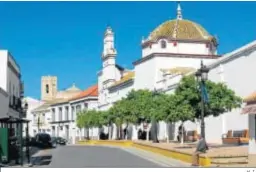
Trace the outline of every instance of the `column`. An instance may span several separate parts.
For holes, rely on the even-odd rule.
[[[248,164],[250,167],[254,167],[256,163],[256,144],[255,140],[256,136],[255,130],[256,128],[256,115],[249,115],[248,119],[249,127],[249,142],[248,157],[249,161]]]

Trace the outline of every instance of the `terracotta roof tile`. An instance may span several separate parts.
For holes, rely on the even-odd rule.
[[[122,78],[114,83],[111,87],[116,86],[125,82],[134,78],[135,74],[135,72],[131,71],[127,72],[126,72]]]
[[[81,93],[74,97],[69,100],[75,100],[83,98],[92,96],[93,97],[97,97],[98,95],[98,85],[94,85],[90,87],[89,88],[81,92]]]
[[[252,102],[256,101],[256,91],[254,92],[248,96],[243,99],[243,101],[249,103],[247,102]]]
[[[162,71],[169,74],[182,74],[180,75],[188,74],[188,73],[196,71],[196,69],[191,67],[173,67],[175,68],[165,69],[161,69],[161,71]]]

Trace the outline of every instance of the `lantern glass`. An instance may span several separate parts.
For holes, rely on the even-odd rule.
[[[195,74],[196,77],[198,81],[201,81],[201,72],[198,70]]]
[[[205,81],[208,79],[208,73],[204,72],[202,74],[202,80]]]
[[[208,79],[208,75],[209,69],[204,66],[201,70],[202,76],[202,80],[205,81]]]

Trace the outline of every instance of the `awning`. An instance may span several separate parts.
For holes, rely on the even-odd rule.
[[[246,105],[242,110],[241,114],[254,114],[252,115],[256,114],[256,104],[252,104],[254,105]]]

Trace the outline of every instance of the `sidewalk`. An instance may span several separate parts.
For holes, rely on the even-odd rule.
[[[37,165],[38,162],[42,160],[43,157],[51,155],[51,150],[49,149],[42,149],[44,150],[35,147],[31,147],[30,150],[30,163],[28,163],[28,158],[27,160],[25,149],[23,149],[23,166],[20,165],[15,163],[15,161],[12,161],[8,164],[2,166],[6,167],[27,167],[31,166],[31,162],[32,163]]]
[[[208,166],[209,165],[213,167],[244,167],[247,165],[248,161],[248,146],[230,146],[214,144],[209,144],[209,149],[206,154],[201,154],[200,156],[200,160],[203,166]],[[184,161],[189,162],[192,160],[192,155],[195,150],[196,146],[196,143],[186,143],[182,144],[178,143],[154,143],[147,141],[135,141],[134,143],[140,147],[146,147],[149,151],[153,151],[157,152],[161,154],[170,154],[167,156],[170,156],[174,158],[180,159]],[[165,153],[168,152],[170,153]]]
[[[206,156],[210,158],[231,157],[237,157],[244,156],[248,156],[248,146],[226,146],[215,144],[209,144],[209,149],[206,154],[202,154],[202,156]],[[174,150],[181,153],[191,154],[195,151],[196,145],[196,143],[184,143],[183,145],[179,143],[153,143],[149,141],[135,141],[135,143],[144,145],[156,147],[169,150]]]

